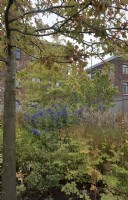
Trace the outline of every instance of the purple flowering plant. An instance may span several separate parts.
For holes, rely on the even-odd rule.
[[[31,114],[25,114],[24,116],[26,127],[29,127],[30,132],[36,135],[40,135],[43,131],[52,131],[63,128],[63,127],[72,125],[78,123],[82,120],[82,112],[83,114],[84,107],[78,108],[73,108],[69,105],[67,104],[56,103],[58,104],[52,104],[51,106],[43,108],[44,109],[35,109],[37,110],[33,113]]]

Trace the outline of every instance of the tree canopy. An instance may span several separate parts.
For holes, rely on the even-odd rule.
[[[22,1],[15,1],[11,0],[9,1],[1,1],[0,16],[1,27],[0,28],[0,42],[1,46],[0,51],[0,55],[1,61],[6,61],[6,53],[5,51],[8,39],[11,35],[11,40],[12,46],[20,47],[23,50],[30,53],[31,48],[27,51],[30,41],[34,43],[38,41],[36,38],[44,39],[47,36],[51,36],[62,35],[66,37],[71,38],[79,43],[81,43],[84,48],[89,47],[93,44],[95,46],[93,50],[96,55],[96,49],[98,44],[107,52],[112,52],[117,44],[121,47],[125,42],[127,45],[126,37],[127,39],[127,10],[128,12],[127,4],[127,0],[119,1],[111,1],[113,0],[105,1],[92,0],[84,1],[85,0],[77,1],[74,0],[70,1],[38,1],[30,1],[26,0]],[[88,39],[88,35],[99,39],[91,43],[90,43]],[[115,43],[111,43],[112,40]]]
[[[67,38],[71,38],[73,42],[77,42],[85,51],[86,56],[91,52],[89,48],[93,46],[93,54],[97,56],[97,48],[102,47],[103,51],[102,54],[117,51],[116,46],[123,48],[127,48],[127,23],[128,25],[127,14],[128,9],[127,4],[127,0],[120,1],[116,0],[107,0],[102,1],[96,0],[58,0],[46,0],[48,1],[37,0],[33,1],[29,0],[1,0],[0,5],[0,60],[6,64],[5,83],[4,108],[4,117],[3,130],[4,134],[3,141],[3,181],[2,179],[3,187],[3,193],[2,200],[16,200],[15,183],[15,77],[16,67],[14,57],[14,48],[17,47],[21,49],[30,55],[34,56],[36,47],[40,53],[40,57],[43,57],[41,45],[43,47],[45,52],[46,45],[44,43],[46,36],[62,36]],[[98,39],[90,42],[88,40],[88,36],[93,36]],[[72,61],[77,58],[71,57]],[[46,18],[50,19],[49,23]]]

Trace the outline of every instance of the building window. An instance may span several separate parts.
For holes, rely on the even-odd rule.
[[[113,77],[114,75],[114,70],[110,69],[109,72],[110,77]]]
[[[32,82],[36,82],[39,83],[41,81],[40,78],[34,78],[33,76],[32,81]]]
[[[128,82],[124,82],[126,83],[123,83],[123,94],[128,94]]]
[[[16,88],[19,88],[19,84],[20,85],[18,81],[16,79]]]
[[[125,63],[122,67],[123,74],[128,74],[128,65],[126,64]]]
[[[21,58],[21,50],[18,48],[16,48],[15,53],[15,58],[16,60],[20,60]]]

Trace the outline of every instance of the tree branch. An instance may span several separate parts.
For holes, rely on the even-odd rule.
[[[4,59],[0,58],[0,62],[3,62],[7,64],[7,61]]]
[[[109,8],[113,8],[119,10],[121,10],[128,11],[128,9],[126,8],[121,7],[111,6],[108,5]]]
[[[105,28],[105,30],[125,30],[123,31],[128,30],[128,27],[114,27],[116,28],[112,27],[114,28]]]
[[[22,50],[23,52],[29,56],[30,56],[36,59],[40,59],[39,58],[31,54],[27,51],[26,51],[22,48],[18,46],[18,48]]]
[[[9,17],[9,11],[12,4],[13,4],[13,0],[8,0],[8,4],[5,11],[5,26],[8,40],[9,38],[10,40],[10,35],[9,22],[8,15]]]
[[[24,35],[26,35],[38,37],[48,36],[53,35],[58,33],[59,32],[55,32],[44,34],[36,34],[29,32],[24,32],[17,29],[12,29],[14,28],[10,29],[10,31],[18,32]]]
[[[60,5],[58,6],[53,6],[42,10],[42,9],[33,10],[28,12],[24,13],[18,17],[9,21],[9,23],[11,23],[18,20],[19,19],[24,17],[28,15],[40,13],[45,13],[46,12],[53,13],[57,15],[59,14],[55,13],[56,12],[51,10],[56,9],[62,8],[60,9],[65,8],[71,8],[75,7],[75,5],[65,6]],[[60,17],[60,14],[59,15]]]
[[[89,5],[92,5],[91,0],[90,2],[77,12],[64,21],[63,25],[62,23],[61,26],[58,28],[60,29],[69,21],[81,12],[85,9],[88,8]]]

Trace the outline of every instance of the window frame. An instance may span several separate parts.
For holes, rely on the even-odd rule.
[[[15,60],[21,60],[21,49],[17,48],[15,50]]]
[[[128,64],[123,64],[122,67],[122,73],[124,74],[128,74]]]
[[[128,80],[127,82],[123,82],[123,95],[128,95]]]

